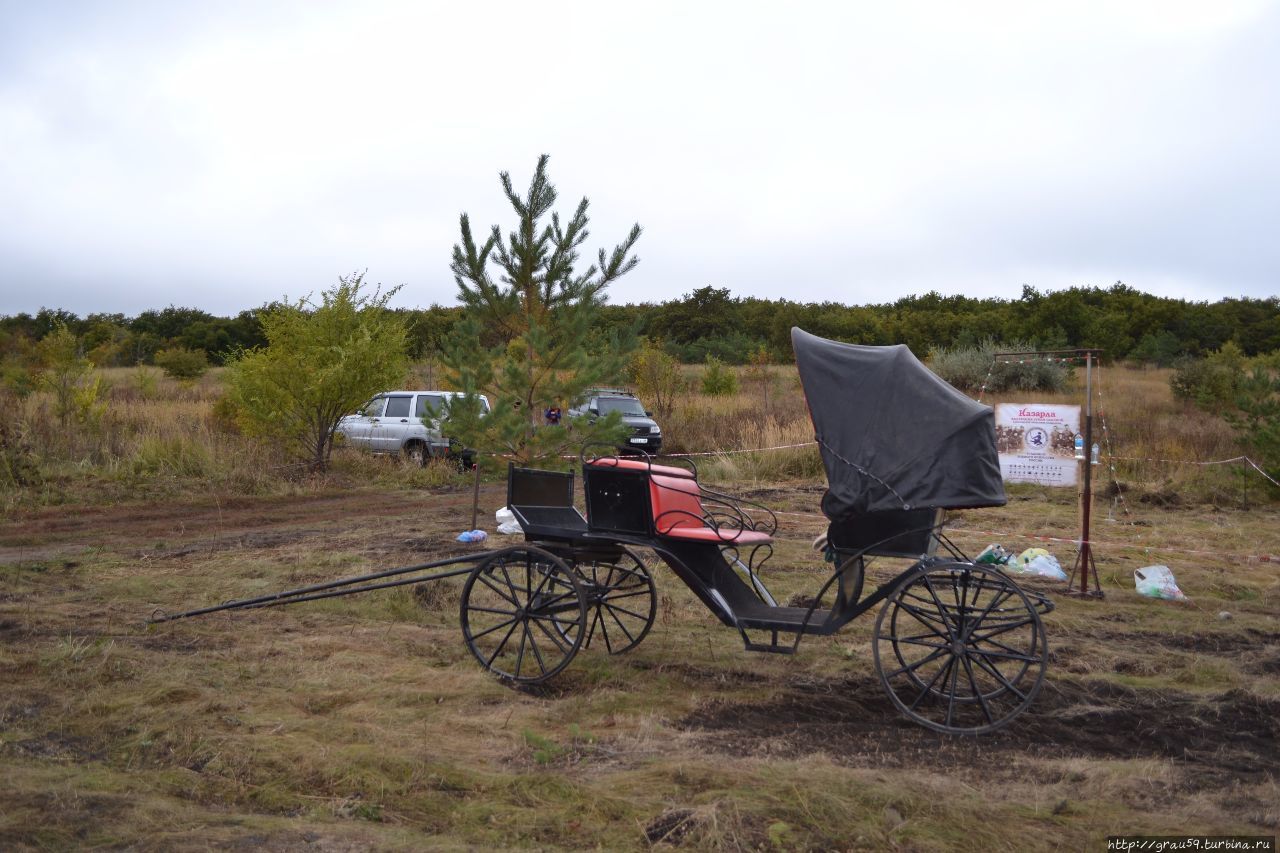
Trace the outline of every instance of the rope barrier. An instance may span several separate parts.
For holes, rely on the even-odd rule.
[[[1141,549],[1145,551],[1170,552],[1236,558],[1249,562],[1272,563],[1280,563],[1280,555],[1260,553],[1253,554],[1226,553],[1219,551],[1190,549],[1143,543],[1129,543],[1106,540],[1090,539],[1090,544],[1111,548]],[[1018,538],[1034,541],[1074,545],[1078,546],[1081,541],[1077,538],[1053,537],[1017,531],[1002,531],[951,527],[947,529],[948,534],[954,536],[970,535],[987,537]],[[829,520],[823,514],[808,512],[774,511],[775,515],[815,519],[825,523]],[[809,540],[775,537],[785,541],[806,542]]]
[[[1248,563],[1280,563],[1280,555],[1263,553],[1251,554],[1179,548],[1170,546],[1128,543],[1091,539],[1089,544],[1106,548],[1140,550],[1145,552],[1205,555],[1238,560]],[[1077,539],[1037,535],[1013,531],[976,530],[960,528],[948,528],[947,535],[955,539],[966,535],[1010,539],[1022,539],[1037,542],[1064,544],[1078,546],[1081,542]],[[785,541],[811,545],[811,539],[794,537],[774,536],[775,541]],[[779,515],[815,515],[815,514],[775,512]],[[825,521],[824,516],[815,516]]]

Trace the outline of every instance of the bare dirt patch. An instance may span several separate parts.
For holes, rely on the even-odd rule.
[[[324,495],[233,499],[139,505],[47,508],[0,522],[0,565],[45,561],[94,547],[133,552],[146,547],[153,556],[179,557],[198,552],[250,547],[273,547],[332,535],[338,529],[396,519],[414,519],[414,524],[443,513],[456,517],[456,510],[468,505],[472,495],[454,490],[431,490],[414,493],[375,491]],[[496,490],[491,487],[484,490],[486,504]]]
[[[1126,759],[1149,757],[1169,758],[1236,778],[1258,779],[1272,776],[1280,762],[1280,703],[1236,690],[1207,698],[1171,691],[1136,691],[1110,682],[1055,680],[1047,682],[1033,706],[1006,730],[974,739],[943,737],[907,723],[894,710],[876,679],[865,677],[838,682],[809,681],[792,685],[767,702],[749,704],[715,699],[679,721],[681,728],[705,733],[713,748],[783,757],[825,754],[837,762],[861,766],[907,766],[919,762],[941,767],[986,766],[991,753],[1010,753],[1039,758],[1093,757]]]

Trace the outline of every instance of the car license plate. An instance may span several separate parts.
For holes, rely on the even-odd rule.
[[[647,444],[649,439],[645,438],[631,438],[629,443],[638,444]]]

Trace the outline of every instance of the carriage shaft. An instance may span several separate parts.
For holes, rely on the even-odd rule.
[[[250,609],[288,604],[368,591],[402,585],[443,579],[467,573],[473,570],[470,566],[423,577],[383,584],[373,584],[350,589],[340,589],[384,578],[432,569],[463,562],[479,562],[498,552],[489,551],[470,554],[321,583],[252,598],[227,602],[222,604],[173,614],[166,614],[148,619],[148,624],[155,624],[217,612],[236,609]],[[327,594],[315,595],[327,591],[334,591]]]

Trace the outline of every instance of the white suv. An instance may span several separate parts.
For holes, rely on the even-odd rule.
[[[390,391],[375,396],[356,413],[342,418],[335,430],[352,446],[378,453],[402,453],[412,461],[424,465],[429,458],[459,455],[466,462],[469,455],[465,450],[451,448],[451,440],[441,434],[440,421],[446,399],[463,396],[459,392],[437,391]],[[486,396],[479,395],[482,412],[487,413],[490,408]]]

